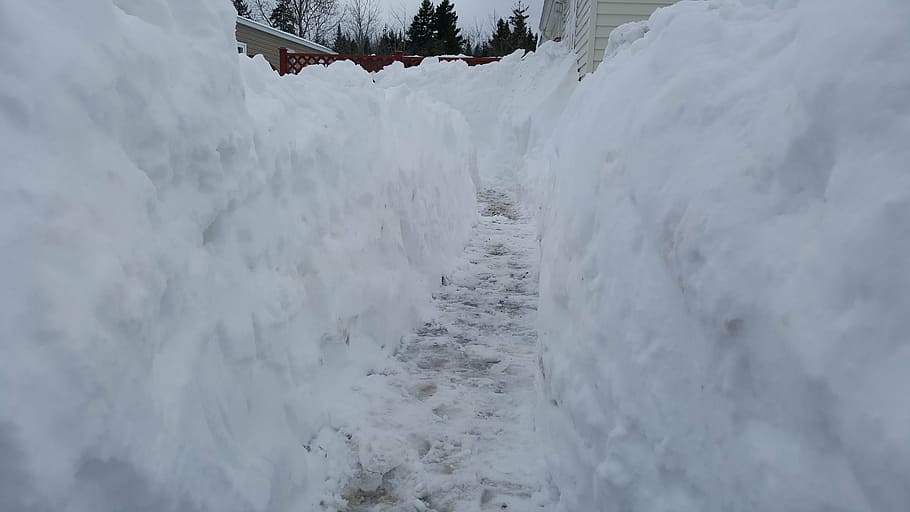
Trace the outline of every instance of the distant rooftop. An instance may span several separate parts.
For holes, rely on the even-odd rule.
[[[333,50],[314,42],[286,32],[281,31],[262,23],[238,16],[236,22],[247,27],[262,31],[296,44],[306,46],[320,52],[331,54],[337,54]]]

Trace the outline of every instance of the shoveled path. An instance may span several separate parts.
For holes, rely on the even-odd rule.
[[[455,272],[441,279],[442,286],[435,295],[436,315],[414,334],[402,340],[397,355],[405,369],[388,377],[401,395],[374,405],[371,415],[376,438],[358,448],[364,464],[360,482],[347,491],[348,511],[414,511],[463,512],[515,510],[523,512],[546,509],[547,497],[539,446],[531,417],[534,400],[534,380],[537,367],[535,319],[537,302],[536,240],[532,226],[506,194],[487,189],[479,194],[481,219],[466,250],[465,260]]]

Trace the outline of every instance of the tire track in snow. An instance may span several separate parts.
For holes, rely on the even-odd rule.
[[[399,511],[466,512],[497,510],[543,510],[548,502],[540,446],[533,428],[534,379],[537,368],[535,317],[537,305],[537,247],[533,226],[506,194],[487,189],[478,195],[481,218],[467,247],[463,264],[449,276],[442,277],[442,287],[435,295],[436,317],[401,342],[397,355],[404,370],[387,377],[401,395],[373,404],[371,438],[359,440],[358,454],[362,464],[360,479],[345,493],[346,512]]]

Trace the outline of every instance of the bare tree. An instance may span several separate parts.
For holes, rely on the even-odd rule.
[[[269,0],[253,0],[252,12],[252,16],[255,20],[266,23],[270,26],[272,26],[270,19],[270,15],[274,6],[273,2]]]
[[[499,15],[495,9],[487,16],[486,25],[491,32],[495,31],[499,19],[503,18]]]
[[[406,34],[411,22],[411,18],[408,13],[407,7],[404,3],[400,3],[398,8],[394,8],[390,9],[391,26],[393,29]]]
[[[375,0],[348,0],[344,13],[344,22],[350,35],[357,46],[357,50],[361,53],[367,53],[369,50],[370,43],[378,38],[378,34],[380,14],[380,8]]]
[[[326,41],[332,29],[337,23],[339,15],[339,0],[292,0],[292,5],[297,23],[297,35],[317,41]]]
[[[475,50],[478,47],[489,41],[492,30],[487,27],[488,24],[480,21],[481,20],[475,18],[473,25],[463,30],[463,35],[465,42],[465,47],[469,54]]]
[[[294,33],[298,36],[317,41],[326,41],[339,19],[339,0],[289,0],[287,4],[294,21]],[[274,26],[271,14],[278,0],[252,0],[252,9],[254,18],[258,21]]]

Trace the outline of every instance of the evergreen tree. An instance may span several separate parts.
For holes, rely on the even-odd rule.
[[[352,49],[350,53],[357,55],[369,55],[373,53],[373,47],[374,43],[368,35],[352,36]]]
[[[489,44],[490,54],[494,56],[503,56],[511,53],[513,39],[512,32],[507,22],[501,18],[497,22],[495,31],[493,34]]]
[[[511,15],[507,21],[501,18],[497,21],[496,28],[487,46],[489,55],[500,56],[508,55],[517,50],[533,51],[536,47],[536,37],[528,26],[529,15],[527,14],[528,8],[519,0],[515,5]]]
[[[433,3],[429,0],[423,0],[417,14],[415,15],[407,33],[407,48],[410,53],[417,55],[429,55],[432,51],[435,44],[436,35],[435,30],[435,11]]]
[[[398,51],[405,51],[405,46],[404,37],[401,32],[393,31],[388,26],[384,27],[377,43],[375,46],[377,54],[384,55],[388,55],[393,54]]]
[[[343,32],[340,23],[336,29],[335,39],[332,46],[333,50],[340,54],[349,54],[353,53],[353,43],[349,37]]]
[[[249,7],[245,0],[233,0],[234,6],[239,16],[248,18],[252,15]]]
[[[528,26],[527,22],[529,15],[527,14],[528,8],[519,0],[513,8],[512,14],[509,18],[509,24],[511,27],[511,42],[509,52],[510,53],[516,50],[521,49],[528,51],[533,51],[536,47],[536,38]]]
[[[457,25],[458,17],[450,0],[442,0],[435,10],[435,17],[434,22],[436,37],[435,54],[446,54],[453,55],[461,53],[464,45],[464,40],[460,33],[460,29]]]
[[[296,29],[297,21],[295,17],[293,8],[289,0],[278,0],[270,15],[269,20],[272,27],[282,31],[294,34]]]

